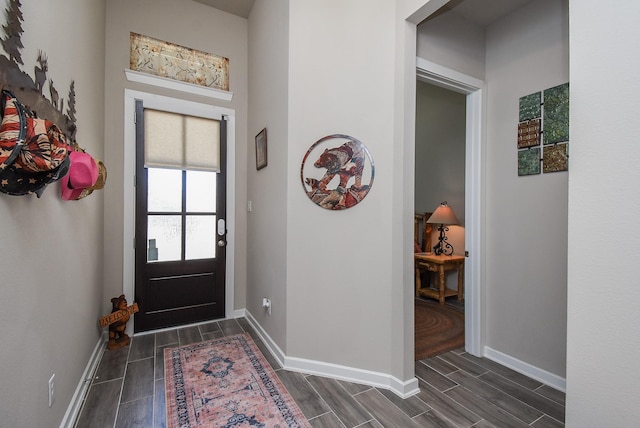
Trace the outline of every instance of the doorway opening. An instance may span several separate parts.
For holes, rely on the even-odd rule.
[[[465,347],[466,351],[476,356],[482,356],[482,349],[481,286],[481,216],[482,174],[481,168],[482,138],[482,102],[484,82],[475,78],[458,72],[418,57],[416,64],[416,75],[418,80],[461,94],[465,96],[465,113],[464,208],[464,230],[463,235],[465,260],[464,271],[464,303]]]
[[[465,171],[466,95],[419,79],[416,83],[415,179],[414,218],[423,220],[416,222],[419,251],[415,256],[416,288],[414,311],[415,359],[420,360],[464,346],[464,280],[465,244],[464,240],[465,212]],[[440,225],[432,221],[442,221],[447,224]],[[440,235],[446,239],[439,244]]]

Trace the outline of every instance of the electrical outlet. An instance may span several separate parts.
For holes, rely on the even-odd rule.
[[[270,299],[266,298],[263,298],[262,306],[269,315],[271,315],[271,303]]]
[[[50,406],[51,408],[55,398],[55,374],[52,374],[52,375],[48,382],[48,398],[49,408]]]

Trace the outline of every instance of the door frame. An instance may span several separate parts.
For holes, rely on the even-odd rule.
[[[483,106],[484,82],[480,80],[424,59],[416,57],[416,79],[466,95],[465,177],[465,247],[469,254],[465,263],[465,348],[467,352],[479,357],[483,356],[484,340],[484,316],[484,253],[482,244],[484,227],[483,205],[484,201],[483,142]]]
[[[135,170],[136,148],[134,116],[136,99],[142,100],[146,107],[179,112],[184,114],[219,119],[225,115],[227,122],[227,190],[226,195],[227,213],[226,217],[227,239],[227,248],[225,278],[225,318],[231,318],[235,316],[234,309],[235,220],[236,216],[235,203],[236,170],[235,165],[235,133],[236,119],[235,110],[178,98],[164,96],[125,88],[124,95],[124,129],[123,190],[124,209],[123,216],[123,293],[127,296],[135,296]],[[127,326],[127,332],[133,333],[133,316]]]

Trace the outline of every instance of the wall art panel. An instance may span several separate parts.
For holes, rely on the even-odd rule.
[[[539,118],[537,118],[518,123],[518,148],[526,148],[540,145],[540,124],[541,122]]]
[[[522,150],[518,152],[518,175],[520,176],[540,174],[540,148],[531,148],[533,149]]]
[[[541,92],[536,92],[536,93],[521,97],[519,101],[519,122],[541,117]]]
[[[569,140],[569,84],[567,83],[544,90],[544,115],[543,119],[544,127],[544,144],[553,144],[561,142],[565,142]]]
[[[564,171],[568,171],[568,142],[563,144],[550,145],[544,147],[543,156],[543,172],[547,173]]]
[[[130,36],[130,69],[193,84],[219,89],[229,91],[229,62],[228,58],[177,45],[132,32]]]

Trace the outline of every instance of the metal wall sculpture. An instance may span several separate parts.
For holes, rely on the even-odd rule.
[[[309,199],[322,208],[333,210],[343,210],[354,206],[363,200],[371,189],[374,179],[374,162],[366,146],[356,139],[350,136],[341,134],[335,134],[321,138],[310,147],[303,159],[300,174],[303,187]]]
[[[31,110],[37,113],[38,117],[45,118],[55,123],[70,140],[75,145],[76,125],[75,86],[72,80],[68,90],[66,111],[65,115],[65,100],[47,74],[49,70],[49,61],[46,54],[42,51],[38,51],[37,64],[34,68],[34,79],[21,69],[24,64],[21,53],[23,46],[21,38],[23,32],[22,25],[23,17],[19,1],[14,0],[9,2],[6,12],[7,19],[6,24],[2,26],[2,37],[1,44],[8,56],[0,55],[0,82],[2,88],[10,91],[26,106]],[[45,91],[50,92],[48,100]]]
[[[76,140],[77,129],[76,120],[76,97],[74,80],[70,82],[65,104],[64,94],[58,90],[52,79],[48,77],[49,67],[49,60],[43,51],[38,51],[33,78],[23,70],[24,64],[21,51],[23,47],[22,38],[24,18],[19,0],[10,0],[6,9],[6,22],[2,27],[1,42],[5,55],[0,55],[0,88],[2,95],[0,110],[2,122],[0,128],[0,158],[4,159],[0,171],[0,192],[12,195],[24,195],[35,194],[39,198],[48,184],[68,176],[68,171],[73,171],[76,178],[75,169],[69,159],[69,151],[85,153]],[[74,200],[88,196],[92,191],[102,189],[106,180],[106,168],[102,162],[92,158],[99,177],[89,186],[84,186],[78,195]],[[36,159],[43,161],[51,160],[55,154],[62,156],[63,151],[66,159],[59,165],[44,162],[49,167],[36,172],[28,171],[27,165]],[[12,116],[15,111],[17,119]]]

